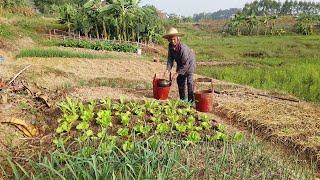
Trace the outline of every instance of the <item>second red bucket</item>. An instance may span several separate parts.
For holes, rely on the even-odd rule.
[[[213,87],[213,83],[212,79],[206,78],[198,78],[195,82],[195,88],[194,86],[195,91],[194,96],[195,94],[195,98],[196,110],[202,112],[211,112],[213,109],[213,93],[214,91]],[[198,91],[196,91],[196,84],[199,82],[207,82],[211,83],[211,89],[204,90]]]
[[[170,76],[170,85],[161,87],[160,85],[159,87],[159,82],[162,81],[166,80],[165,79],[161,79],[156,77],[156,73],[154,76],[153,83],[153,97],[158,100],[167,100],[169,95],[171,84],[171,73]]]

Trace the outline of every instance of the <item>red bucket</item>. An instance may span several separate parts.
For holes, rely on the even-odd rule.
[[[158,85],[159,81],[163,80],[164,79],[157,78],[155,73],[153,81],[153,97],[158,100],[167,100],[169,95],[170,89],[171,86],[165,87],[161,87]],[[171,79],[171,73],[170,75],[170,81]]]
[[[199,91],[195,91],[194,96],[195,94],[195,98],[196,110],[202,112],[211,112],[213,109],[213,91],[214,93],[213,87],[213,83],[212,79],[206,78],[200,78],[195,81],[195,88],[197,82],[210,82],[211,84],[211,89]]]

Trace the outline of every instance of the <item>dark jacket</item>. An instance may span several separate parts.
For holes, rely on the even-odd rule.
[[[177,50],[174,50],[172,45],[170,43],[169,45],[167,66],[167,70],[171,70],[173,66],[175,60],[177,64],[177,67],[176,72],[179,74],[183,75],[187,74],[194,73],[196,66],[196,61],[194,52],[187,46],[186,45],[181,43],[178,47]]]

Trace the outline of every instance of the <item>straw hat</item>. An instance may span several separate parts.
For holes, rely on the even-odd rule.
[[[171,27],[163,37],[163,38],[168,39],[169,37],[176,36],[180,36],[180,37],[184,35],[183,33],[179,33],[177,29],[172,27]]]

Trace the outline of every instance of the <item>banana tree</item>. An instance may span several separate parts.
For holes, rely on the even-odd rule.
[[[235,32],[237,36],[241,35],[241,27],[244,25],[245,21],[245,16],[241,14],[236,14],[231,20],[228,25],[229,32],[230,30],[232,34]]]
[[[127,33],[132,31],[130,24],[131,22],[131,25],[134,21],[134,17],[141,13],[141,8],[138,6],[139,0],[110,0],[104,7],[100,8],[100,13],[101,13],[105,16],[109,16],[115,19],[117,19],[117,23],[119,23],[115,26],[117,27],[117,31],[121,33],[118,34],[120,40],[128,40],[128,38],[129,34]]]
[[[99,15],[100,11],[99,13],[98,9],[101,8],[102,4],[100,0],[89,0],[88,2],[84,4],[84,8],[87,12],[87,16],[88,14],[90,21],[91,19],[91,24],[94,24],[96,37],[99,39],[100,35],[99,30],[99,24],[101,21]]]
[[[89,17],[88,16],[86,11],[82,10],[80,11],[79,11],[75,19],[75,29],[80,32],[84,34],[86,38],[88,38],[89,32],[94,28]]]
[[[70,4],[67,4],[59,8],[59,14],[60,18],[59,16],[60,23],[65,24],[66,24],[68,28],[68,32],[70,36],[71,31],[71,27],[73,23],[75,20],[76,14],[77,16],[77,11],[75,7],[74,6]]]
[[[254,15],[250,16],[249,16],[245,18],[245,22],[248,28],[249,34],[249,35],[253,35],[253,33],[254,29],[258,26],[259,22],[256,16]]]

